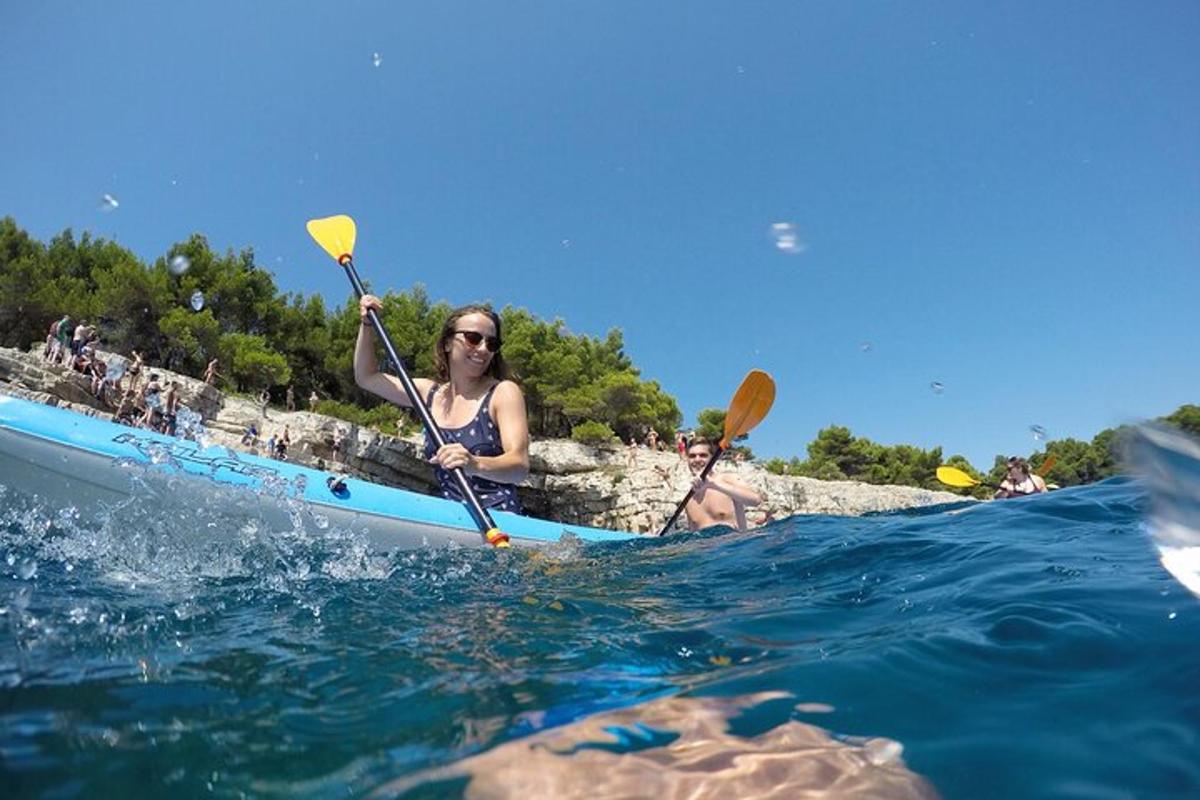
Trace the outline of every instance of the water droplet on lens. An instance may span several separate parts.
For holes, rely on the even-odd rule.
[[[186,272],[191,266],[189,257],[180,254],[173,257],[169,263],[168,269],[171,274],[178,277]]]
[[[1046,439],[1046,430],[1040,425],[1035,424],[1028,427],[1034,439],[1040,441]]]
[[[862,341],[859,346],[862,352],[870,352],[873,348],[872,342],[868,341]]]
[[[382,61],[382,57],[380,53],[374,52],[372,58],[373,65],[377,68],[381,66]]]
[[[769,234],[776,248],[780,251],[792,255],[799,254],[807,250],[807,244],[801,241],[795,224],[788,222],[775,222],[770,227]]]
[[[931,390],[936,394],[942,394],[945,388],[944,384],[938,381],[934,381],[930,383]]]
[[[194,311],[200,311],[204,306],[205,301],[202,293],[198,289],[191,295],[190,304]]]

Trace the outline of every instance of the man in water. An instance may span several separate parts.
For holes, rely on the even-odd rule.
[[[746,508],[759,505],[763,499],[756,491],[727,475],[710,474],[705,480],[698,477],[716,450],[715,444],[701,437],[694,437],[687,449],[687,464],[695,478],[693,485],[693,494],[685,509],[689,530],[699,530],[718,525],[728,525],[740,531],[747,530]]]
[[[1048,491],[1046,484],[1043,478],[1035,474],[1030,474],[1026,460],[1015,455],[1007,460],[1007,476],[1000,484],[994,496],[995,500],[1041,493]]]

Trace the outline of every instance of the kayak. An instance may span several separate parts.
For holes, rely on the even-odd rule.
[[[255,514],[270,524],[291,527],[297,503],[335,528],[364,534],[371,549],[382,552],[455,543],[466,546],[486,545],[464,504],[219,447],[204,447],[196,442],[123,425],[15,397],[0,394],[0,484],[37,497],[60,508],[100,510],[139,495],[146,487],[145,476],[169,477],[166,487],[173,499],[205,506],[216,502],[229,506],[231,513]],[[514,546],[539,547],[559,541],[567,534],[587,542],[623,541],[639,537],[635,533],[553,522],[499,511],[490,512]]]

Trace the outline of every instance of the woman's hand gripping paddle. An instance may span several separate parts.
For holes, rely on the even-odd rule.
[[[361,298],[366,292],[353,264],[352,253],[356,237],[356,225],[350,216],[340,215],[308,221],[306,227],[312,238],[344,268],[357,296]],[[428,435],[439,448],[447,443],[445,437],[418,393],[375,310],[369,308],[368,317],[376,334],[383,343],[389,358],[413,407],[417,412]],[[464,470],[455,467],[451,472],[475,522],[487,542],[497,547],[509,547],[509,537],[498,528],[488,512],[483,508],[471,487]]]
[[[743,380],[731,401],[726,413],[723,437],[699,477],[700,481],[707,477],[721,454],[730,447],[735,439],[747,433],[765,418],[773,403],[775,396],[775,383],[769,374],[760,370],[751,370]],[[668,533],[694,494],[694,489],[690,489],[660,532],[660,536]]]

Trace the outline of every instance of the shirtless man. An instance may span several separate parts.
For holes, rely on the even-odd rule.
[[[718,525],[728,525],[740,531],[747,530],[746,508],[759,505],[763,499],[756,491],[726,475],[709,474],[703,481],[698,477],[716,450],[716,445],[700,437],[694,437],[687,449],[687,463],[694,476],[693,493],[685,508],[689,529],[695,531]]]
[[[211,385],[215,385],[217,379],[220,375],[218,368],[219,364],[219,359],[214,357],[207,365],[203,378],[205,383]]]

